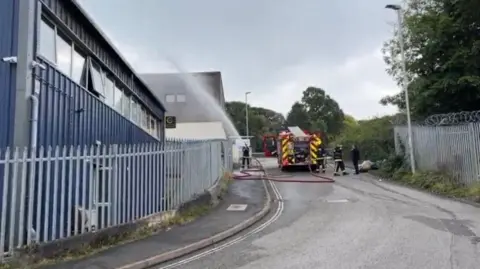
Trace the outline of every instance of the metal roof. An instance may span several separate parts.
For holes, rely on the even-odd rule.
[[[227,136],[224,128],[222,122],[194,122],[190,123],[177,123],[175,129],[166,129],[165,134],[166,138],[187,139],[195,139],[202,140],[217,139],[226,140]]]
[[[93,27],[97,32],[100,37],[108,44],[114,53],[115,53],[119,60],[121,60],[140,83],[150,94],[160,107],[163,110],[165,110],[163,103],[150,89],[148,85],[138,74],[135,70],[119,51],[113,44],[113,43],[107,36],[94,21],[90,16],[86,10],[78,2],[78,0],[70,0],[74,8],[76,8],[79,12],[84,18],[83,19],[93,26]]]

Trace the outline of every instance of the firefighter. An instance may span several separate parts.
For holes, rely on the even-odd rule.
[[[355,174],[358,175],[359,173],[359,162],[360,154],[358,149],[355,144],[354,146],[353,144],[351,152],[351,157],[353,165],[355,170]]]
[[[343,150],[341,145],[337,145],[339,146],[336,146],[333,153],[333,157],[335,162],[335,170],[334,175],[337,176],[341,175],[342,174],[347,176],[347,172],[345,171],[345,167],[343,159]],[[339,172],[339,170],[341,170],[341,174]]]
[[[317,162],[318,166],[318,171],[324,173],[325,173],[326,169],[326,159],[325,161],[326,155],[326,151],[322,144],[319,148],[318,157]]]
[[[250,166],[250,149],[246,143],[242,149],[243,154],[242,161],[242,167],[244,170],[246,165],[247,170]]]

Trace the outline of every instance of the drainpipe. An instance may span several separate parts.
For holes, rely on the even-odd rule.
[[[33,93],[29,97],[32,102],[32,108],[31,106],[32,111],[30,123],[30,148],[36,148],[37,146],[38,129],[39,107],[39,97],[41,87],[41,83],[35,76],[34,80]],[[37,67],[41,70],[46,70],[46,66],[35,61],[33,61],[31,66],[34,71],[33,73],[34,75]]]
[[[30,147],[32,148],[36,148],[37,144],[38,126],[39,106],[39,100],[35,92],[34,94],[33,94],[29,96],[32,102],[32,114],[30,126],[31,133],[30,134]]]

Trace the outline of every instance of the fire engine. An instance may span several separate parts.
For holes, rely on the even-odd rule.
[[[320,136],[314,133],[309,135],[296,125],[295,127],[287,127],[287,130],[280,132],[277,141],[277,153],[278,167],[284,170],[292,166],[303,166],[307,167],[310,165],[312,170],[317,170],[317,158],[320,147],[322,143]]]

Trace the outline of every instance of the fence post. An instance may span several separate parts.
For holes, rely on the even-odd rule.
[[[471,142],[473,147],[474,167],[474,175],[475,177],[473,182],[479,181],[480,176],[479,161],[478,153],[480,149],[477,147],[479,147],[478,142],[478,137],[475,132],[477,128],[474,127],[476,127],[475,125],[477,124],[477,127],[478,127],[478,123],[471,123],[468,125]]]
[[[118,174],[117,170],[118,158],[117,153],[118,155],[118,145],[115,144],[111,146],[111,155],[112,157],[110,170],[111,172],[111,181],[113,193],[111,199],[111,213],[109,217],[111,221],[113,218],[113,225],[118,225],[118,220],[117,222],[118,216],[117,217],[118,211],[118,180],[117,176]]]

